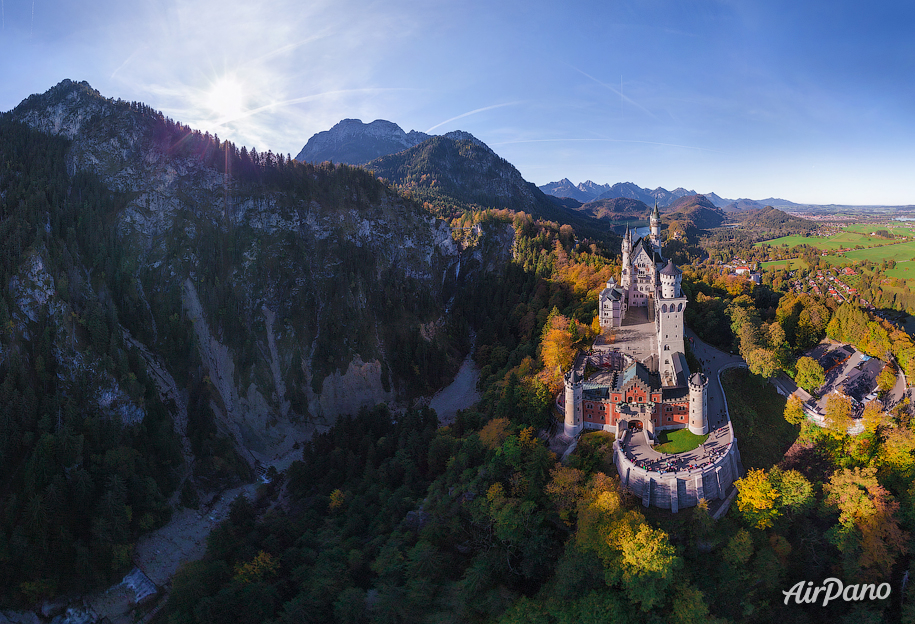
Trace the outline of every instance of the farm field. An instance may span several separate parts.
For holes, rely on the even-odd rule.
[[[915,279],[915,261],[897,261],[895,268],[885,271],[888,277],[900,279]]]
[[[795,258],[793,259],[787,259],[764,262],[760,263],[764,270],[777,270],[784,269],[789,271],[801,268],[807,269],[809,265],[803,258]],[[913,272],[913,277],[915,277],[915,272]]]
[[[825,237],[792,235],[758,243],[757,246],[766,245],[776,246],[785,245],[789,247],[806,244],[824,251],[831,251],[861,245],[867,247],[875,245],[900,244],[888,239],[873,237],[869,233],[881,229],[889,229],[885,226],[868,224],[857,224],[849,226],[843,231],[829,237]],[[912,229],[900,227],[890,229],[894,234],[906,236],[913,236]]]
[[[853,250],[844,253],[843,256],[850,260],[869,260],[875,262],[879,262],[885,259],[891,259],[898,262],[909,261],[915,256],[915,241],[907,241],[905,242],[892,244],[867,249]]]

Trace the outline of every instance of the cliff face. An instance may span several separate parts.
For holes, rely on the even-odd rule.
[[[362,406],[429,392],[446,383],[456,369],[466,345],[461,331],[439,332],[432,338],[420,329],[430,323],[455,323],[444,312],[482,265],[497,266],[509,249],[501,243],[482,257],[480,249],[463,249],[455,243],[449,227],[363,171],[341,166],[314,166],[287,162],[270,154],[251,154],[174,123],[142,105],[105,99],[85,83],[63,82],[44,94],[30,97],[8,115],[12,119],[71,141],[65,158],[69,175],[95,174],[118,199],[118,209],[109,216],[110,241],[122,251],[116,279],[129,285],[119,304],[119,318],[125,332],[153,358],[166,362],[176,380],[197,364],[205,372],[212,387],[210,406],[222,431],[230,433],[247,459],[268,461],[340,414],[353,412]],[[184,339],[195,343],[191,359],[182,363],[172,343]],[[422,371],[414,363],[418,356],[426,364]]]

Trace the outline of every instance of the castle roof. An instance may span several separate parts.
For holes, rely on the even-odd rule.
[[[668,264],[659,272],[663,275],[673,276],[675,277],[682,274],[682,270],[681,270],[669,259]]]
[[[638,248],[641,246],[656,265],[657,264],[663,263],[663,257],[655,250],[653,245],[650,240],[649,240],[644,237],[641,237],[633,243],[632,248],[631,257],[633,258],[638,255]]]
[[[651,373],[645,365],[640,362],[635,362],[615,378],[614,390],[624,390],[634,383],[639,383],[649,390],[657,389],[660,385],[660,381],[657,375]]]

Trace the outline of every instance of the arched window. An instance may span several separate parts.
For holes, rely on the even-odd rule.
[[[678,306],[678,311],[682,311],[683,307],[683,305],[681,302]]]
[[[667,313],[668,309],[666,304],[662,305],[662,313]]]

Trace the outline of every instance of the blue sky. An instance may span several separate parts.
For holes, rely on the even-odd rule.
[[[860,204],[915,204],[915,6],[909,2],[805,2],[773,0],[586,2],[381,2],[256,0],[0,1],[0,110],[8,110],[32,93],[43,92],[64,78],[87,81],[105,96],[142,101],[187,124],[257,149],[296,154],[311,135],[345,118],[388,119],[404,128],[441,133],[457,129],[472,132],[537,184],[558,180],[636,183],[645,187],[684,187],[727,197],[781,197],[798,202]]]

